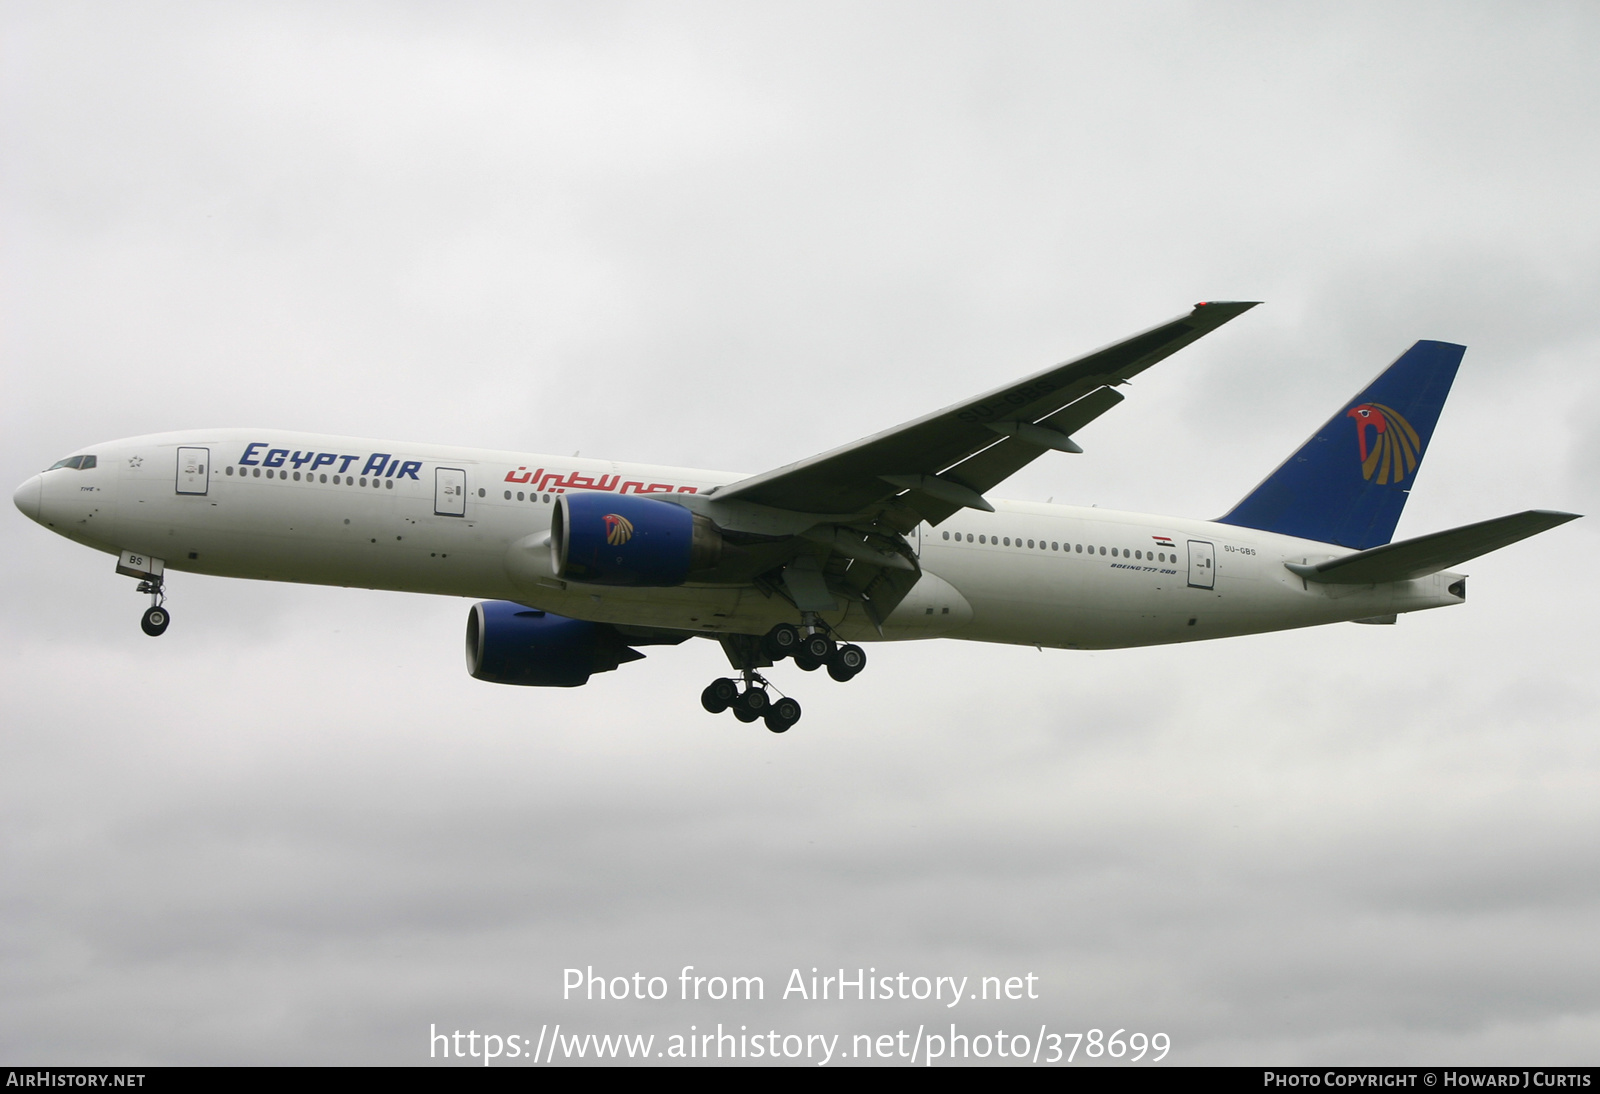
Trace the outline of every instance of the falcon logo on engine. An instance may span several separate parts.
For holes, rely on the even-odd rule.
[[[634,531],[633,524],[623,516],[616,514],[606,514],[603,518],[606,529],[606,539],[608,544],[612,546],[619,546],[627,543],[632,536]]]

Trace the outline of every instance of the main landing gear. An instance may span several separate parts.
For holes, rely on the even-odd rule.
[[[792,658],[803,671],[810,672],[825,666],[832,679],[842,682],[850,680],[864,669],[867,655],[858,645],[837,643],[814,613],[804,613],[801,626],[781,622],[763,636],[727,636],[723,644],[741,675],[741,679],[719,678],[706,687],[701,697],[703,707],[713,714],[731,710],[741,722],[749,723],[761,718],[772,733],[784,733],[801,719],[801,704],[787,696],[771,697],[769,682],[756,671],[756,666]]]
[[[774,700],[769,694],[767,681],[752,669],[742,671],[743,690],[737,681],[727,678],[716,679],[702,692],[702,705],[710,713],[719,713],[731,709],[739,722],[750,723],[761,718],[772,733],[784,733],[801,718],[801,708],[797,701],[787,696],[781,696]]]
[[[151,606],[142,614],[141,627],[146,635],[154,637],[163,634],[170,622],[170,614],[164,606],[165,596],[163,582],[158,578],[142,580],[135,590],[142,594],[149,594],[151,598]]]
[[[852,644],[839,644],[816,623],[808,623],[809,634],[793,624],[779,623],[762,639],[764,651],[776,663],[790,656],[803,671],[810,672],[825,666],[833,679],[840,682],[848,681],[865,669],[866,655],[862,648]]]

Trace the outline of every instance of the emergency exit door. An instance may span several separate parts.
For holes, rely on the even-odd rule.
[[[436,469],[435,515],[465,516],[465,470],[440,467]]]
[[[1213,589],[1215,581],[1215,554],[1214,545],[1210,542],[1190,540],[1188,544],[1189,559],[1188,586],[1192,588]]]
[[[176,493],[182,495],[206,495],[208,491],[209,467],[209,449],[196,447],[178,447],[177,452]]]

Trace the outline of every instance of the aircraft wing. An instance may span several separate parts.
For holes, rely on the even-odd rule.
[[[1069,435],[1122,399],[1112,389],[1256,305],[1254,301],[1197,303],[1190,313],[1057,366],[846,446],[714,490],[716,501],[735,500],[803,513],[828,514],[864,513],[902,495],[896,504],[935,524],[962,507],[991,508],[981,494],[1050,449],[1080,452]]]

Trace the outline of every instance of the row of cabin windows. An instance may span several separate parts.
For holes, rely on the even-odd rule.
[[[264,472],[266,478],[291,479],[298,482],[302,480],[302,473],[298,471],[291,473],[283,469],[264,469],[260,467],[249,468],[239,467],[237,473],[241,477],[262,477]],[[363,487],[369,486],[368,477],[334,474],[331,478],[333,484],[356,485]],[[325,473],[314,475],[307,471],[304,475],[304,481],[308,483],[316,482],[328,483],[331,477]],[[371,487],[393,489],[395,481],[380,479],[374,475],[370,482]],[[228,466],[224,472],[229,476],[236,474],[234,466]]]
[[[1057,542],[1038,540],[1037,549],[1106,556],[1165,562],[1177,563],[1176,553],[1146,551],[1142,550]],[[1025,541],[1018,536],[1013,544],[1013,537],[988,536],[980,534],[976,536],[976,543],[1023,547]],[[944,531],[941,538],[948,540],[963,541],[972,544],[975,540],[974,534]],[[1030,549],[1036,548],[1036,540],[1028,539],[1024,545]]]
[[[249,468],[239,467],[236,473],[241,477],[264,477],[298,481],[302,481],[302,473],[297,471],[291,473],[282,469],[264,469],[260,467]],[[336,475],[331,476],[333,484],[368,486],[369,482],[367,476]],[[330,476],[325,473],[314,475],[307,471],[303,476],[306,482],[329,483]],[[370,484],[373,488],[378,488],[381,482],[382,488],[393,489],[394,481],[372,476]],[[528,494],[527,501],[540,502],[539,494]],[[236,474],[234,466],[227,466],[226,473],[229,477]],[[551,494],[543,494],[543,502],[548,505],[551,501]],[[524,492],[518,491],[515,497],[519,501],[524,500]],[[486,497],[486,491],[480,487],[477,492],[479,497]],[[56,466],[77,466],[67,461],[63,461]],[[509,490],[504,495],[506,500],[511,500],[512,494]],[[93,461],[93,456],[75,458]]]

